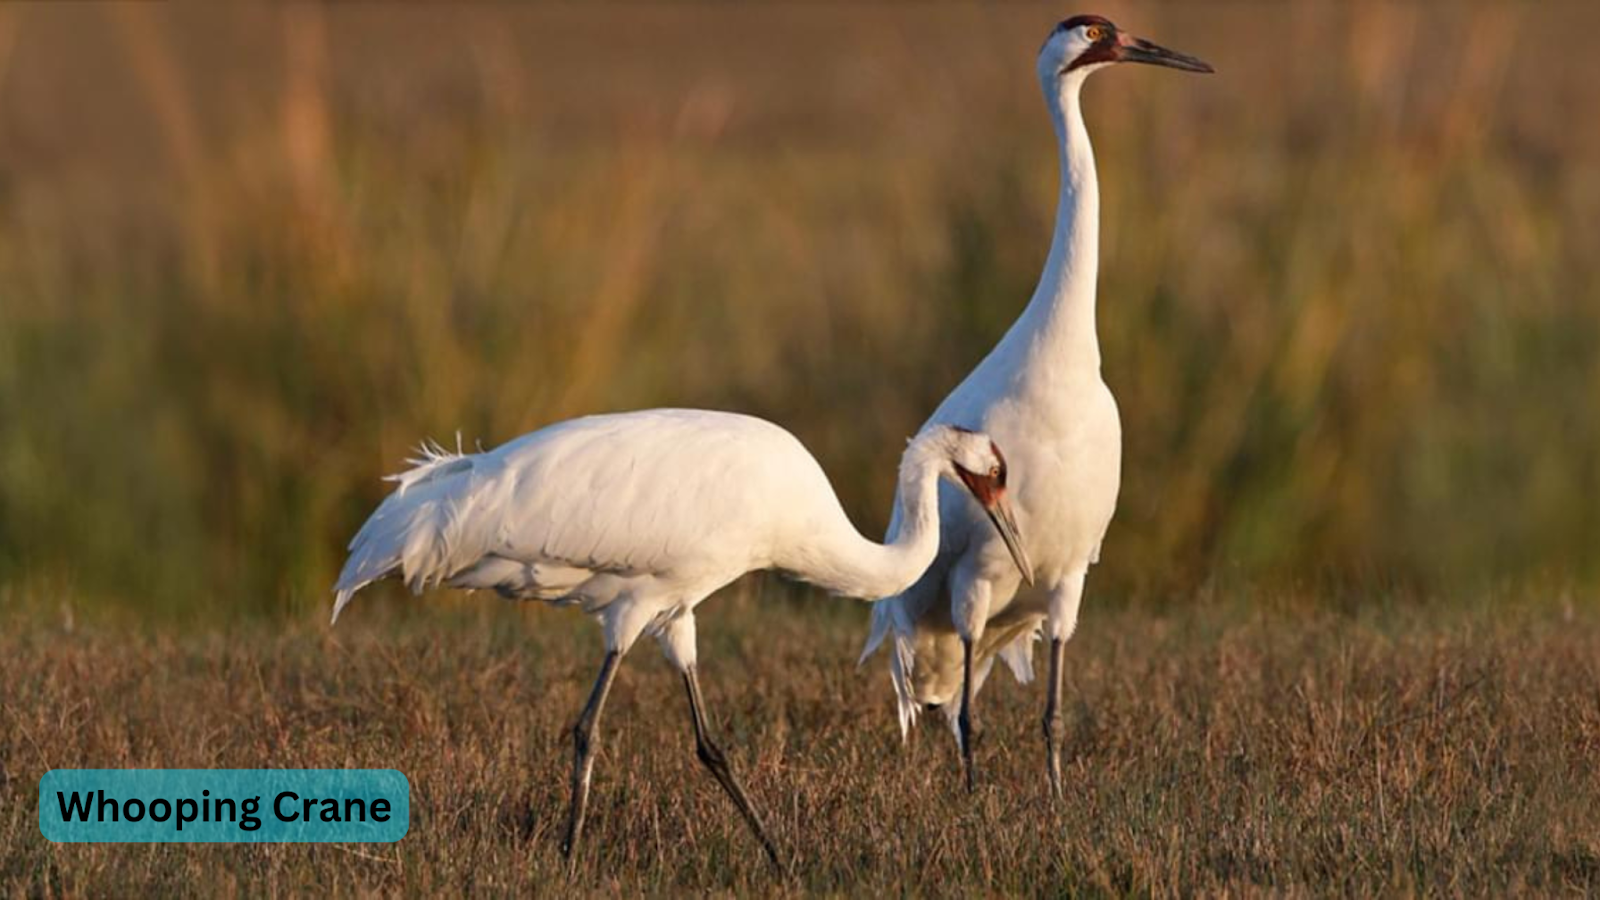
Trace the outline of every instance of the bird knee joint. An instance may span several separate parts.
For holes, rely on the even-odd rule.
[[[1060,745],[1064,741],[1066,730],[1065,722],[1059,714],[1052,711],[1045,716],[1042,723],[1044,737],[1054,745]]]
[[[701,741],[697,746],[697,755],[700,761],[705,765],[712,768],[717,768],[726,765],[725,757],[716,745]]]

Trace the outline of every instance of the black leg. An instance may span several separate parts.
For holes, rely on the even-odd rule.
[[[685,670],[684,677],[696,739],[698,757],[730,797],[762,845],[774,868],[782,875],[785,871],[776,849],[760,819],[731,770],[722,751],[711,739],[695,667],[691,665]]]
[[[1063,665],[1065,642],[1058,638],[1053,638],[1050,646],[1049,681],[1047,687],[1047,702],[1043,722],[1043,731],[1046,747],[1048,773],[1052,795],[1059,800],[1064,796],[1061,771],[1060,756],[1065,730],[1060,708],[1063,676]]]
[[[600,672],[586,705],[572,731],[575,751],[571,783],[572,795],[567,833],[561,849],[571,864],[575,861],[576,846],[583,828],[593,766],[593,754],[596,747],[595,737],[602,708],[616,673],[621,654],[615,650],[607,653]]]
[[[973,756],[973,747],[977,730],[974,723],[973,704],[974,700],[973,657],[973,643],[968,640],[963,640],[964,656],[963,660],[964,674],[960,709],[958,715],[958,730],[960,739],[967,789],[970,794],[975,790],[976,777]]]

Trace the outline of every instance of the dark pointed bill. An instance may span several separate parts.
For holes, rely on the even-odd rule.
[[[1124,62],[1133,62],[1164,66],[1197,73],[1213,73],[1214,69],[1208,64],[1198,58],[1171,50],[1143,39],[1133,38],[1120,46],[1117,55],[1118,60]]]
[[[1003,495],[996,496],[993,503],[985,505],[985,510],[1005,543],[1026,584],[1032,586],[1034,582],[1033,569],[1019,536],[1014,515],[1008,502]]]

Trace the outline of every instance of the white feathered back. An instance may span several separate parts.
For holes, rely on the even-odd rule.
[[[769,565],[773,504],[797,514],[785,522],[807,531],[846,520],[821,469],[793,436],[773,424],[749,416],[694,410],[646,410],[632,413],[592,416],[556,423],[485,452],[463,453],[425,444],[409,470],[388,479],[399,483],[350,542],[350,556],[336,585],[335,619],[354,592],[397,570],[414,592],[440,585],[492,557],[497,574],[519,568],[530,583],[516,585],[516,594],[543,596],[539,575],[552,565],[627,575],[701,565],[735,573]],[[751,555],[712,560],[722,544],[742,546]],[[557,574],[571,585],[571,568]],[[743,536],[730,544],[727,535]]]

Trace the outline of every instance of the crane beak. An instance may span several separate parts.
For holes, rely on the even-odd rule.
[[[1115,56],[1116,61],[1142,63],[1169,67],[1196,73],[1214,73],[1214,69],[1208,64],[1198,58],[1177,52],[1140,38],[1119,35],[1119,42]]]
[[[1018,533],[1014,514],[1009,503],[1003,494],[992,494],[992,502],[984,504],[985,510],[999,533],[1019,570],[1025,583],[1031,587],[1034,583],[1033,568]]]
[[[1003,472],[997,477],[979,476],[956,464],[955,470],[960,479],[987,514],[1005,543],[1026,584],[1031,587],[1034,582],[1033,568],[1019,536],[1015,517],[1005,493],[1005,481]]]

